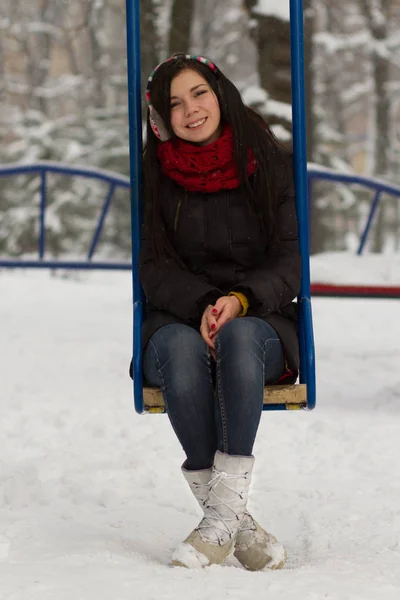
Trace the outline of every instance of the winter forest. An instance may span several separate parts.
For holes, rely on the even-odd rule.
[[[125,13],[125,0],[2,0],[0,7],[0,164],[49,160],[107,169],[129,175]],[[375,176],[400,186],[400,0],[305,0],[305,73],[306,77],[308,161],[346,172]],[[246,103],[261,112],[283,143],[291,144],[291,108],[289,0],[141,0],[142,86],[155,65],[175,51],[196,53],[211,57],[239,88]],[[103,185],[89,180],[52,175],[48,179],[47,248],[50,256],[84,256],[106,191]],[[312,252],[355,250],[371,199],[369,191],[323,183],[313,186],[312,203]],[[0,180],[0,254],[10,256],[35,254],[37,246],[37,221],[40,179],[21,176]],[[129,193],[116,192],[98,251],[102,257],[130,259]],[[400,203],[390,196],[382,201],[368,248],[370,252],[397,252],[400,245]]]

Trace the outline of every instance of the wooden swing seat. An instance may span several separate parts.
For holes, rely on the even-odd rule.
[[[283,405],[288,410],[298,410],[306,407],[307,392],[307,388],[306,384],[295,384],[293,385],[279,385],[265,386],[264,391],[264,408],[268,405]],[[165,407],[161,390],[155,387],[144,387],[143,392],[144,406],[146,411],[152,413],[158,413],[165,412]]]

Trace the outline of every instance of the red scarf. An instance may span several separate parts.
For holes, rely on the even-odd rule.
[[[221,135],[215,142],[204,146],[199,146],[183,140],[177,137],[171,140],[161,143],[158,148],[157,155],[164,173],[190,192],[198,191],[205,193],[214,192],[224,189],[233,189],[239,186],[238,170],[234,161],[233,135],[230,125],[225,125]],[[249,148],[247,171],[249,177],[256,169],[256,162],[253,152]]]

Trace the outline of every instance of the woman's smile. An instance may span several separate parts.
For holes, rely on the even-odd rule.
[[[193,129],[198,129],[202,127],[205,123],[207,119],[205,116],[205,118],[198,120],[187,125],[188,128]]]

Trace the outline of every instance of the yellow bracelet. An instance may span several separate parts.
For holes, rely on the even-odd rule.
[[[241,313],[237,316],[241,317],[245,316],[247,312],[249,307],[249,303],[245,295],[239,292],[229,292],[228,296],[233,296],[237,297],[242,307]]]

